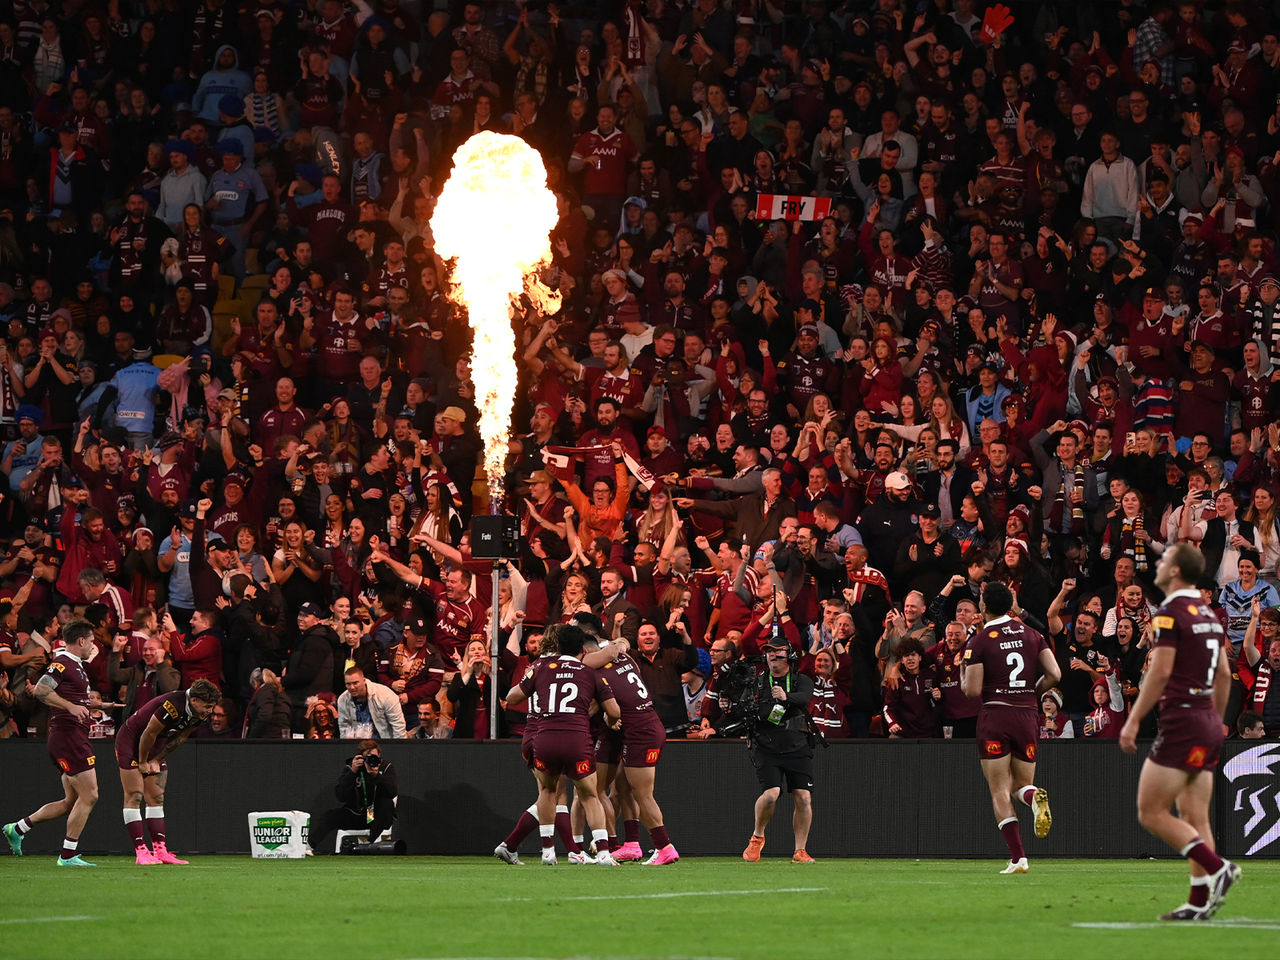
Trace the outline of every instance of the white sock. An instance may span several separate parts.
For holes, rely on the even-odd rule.
[[[1029,785],[1015,792],[1016,798],[1026,806],[1031,807],[1034,796],[1037,789],[1034,785]]]
[[[580,834],[573,835],[574,842],[580,846],[582,845],[584,840],[584,836]]]
[[[554,824],[539,824],[539,833],[540,837],[554,837],[555,828]]]
[[[526,812],[528,813],[536,819],[538,816],[537,803],[535,802],[528,807]]]
[[[156,806],[148,806],[146,815],[148,819],[156,818],[157,819],[165,817],[165,813],[162,805],[158,805]]]
[[[123,809],[123,822],[127,823],[138,822],[142,820],[142,815],[140,810],[136,808],[127,807]]]
[[[606,829],[592,829],[592,840],[600,851],[608,851],[608,835]]]

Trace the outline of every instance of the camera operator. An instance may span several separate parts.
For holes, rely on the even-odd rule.
[[[359,744],[359,752],[348,761],[337,782],[334,793],[342,806],[312,817],[310,832],[309,850],[320,853],[327,852],[327,842],[335,830],[368,830],[369,841],[375,841],[396,819],[395,799],[398,793],[397,776],[394,765],[382,761],[380,746],[376,740],[362,740]]]
[[[763,790],[755,804],[755,827],[742,858],[751,862],[759,861],[765,841],[765,829],[773,815],[782,787],[786,786],[793,799],[794,862],[814,862],[805,849],[812,818],[811,792],[813,787],[813,735],[809,729],[808,708],[813,692],[812,680],[792,667],[788,640],[778,633],[763,643],[767,669],[756,676],[759,692],[755,716],[749,728],[749,752]]]

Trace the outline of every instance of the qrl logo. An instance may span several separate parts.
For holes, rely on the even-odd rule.
[[[1242,813],[1252,811],[1243,828],[1243,838],[1251,844],[1244,856],[1251,856],[1263,850],[1280,838],[1280,791],[1277,787],[1274,768],[1280,760],[1280,744],[1268,744],[1243,751],[1225,764],[1223,774],[1236,788],[1233,810]],[[1256,779],[1247,784],[1236,782],[1248,777]]]
[[[1027,762],[1035,762],[1037,751],[1037,746],[1034,744],[1028,744],[1025,749],[1025,754]]]
[[[1203,767],[1207,754],[1207,748],[1200,746],[1196,746],[1189,751],[1187,759],[1187,765],[1196,768]]]

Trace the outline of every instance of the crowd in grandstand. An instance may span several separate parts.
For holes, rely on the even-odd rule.
[[[965,0],[905,6],[898,0],[624,0],[587,4],[358,0],[14,0],[0,26],[0,412],[5,553],[0,563],[0,733],[42,736],[46,719],[32,687],[75,611],[99,631],[87,672],[108,707],[94,729],[105,736],[154,695],[209,678],[225,695],[200,737],[488,737],[490,683],[505,693],[531,660],[544,629],[588,608],[628,641],[669,734],[709,737],[721,721],[720,670],[782,633],[814,681],[813,718],[827,737],[972,737],[978,706],[960,692],[959,661],[980,620],[983,583],[1009,584],[1025,621],[1051,638],[1064,678],[1043,700],[1042,736],[1115,738],[1144,678],[1162,551],[1188,540],[1206,557],[1201,592],[1227,625],[1237,679],[1228,721],[1252,735],[1280,730],[1280,591],[1280,300],[1273,193],[1280,170],[1280,29],[1269,9],[1247,2],[1012,3],[1012,17]],[[465,312],[447,298],[448,271],[433,249],[431,211],[457,145],[485,129],[520,136],[542,153],[560,214],[543,280],[565,296],[554,317],[523,303],[512,320],[520,385],[501,508],[519,519],[521,555],[500,566],[500,663],[488,656],[493,564],[471,556],[469,519],[488,510]],[[500,736],[521,732],[522,708],[502,707]]]

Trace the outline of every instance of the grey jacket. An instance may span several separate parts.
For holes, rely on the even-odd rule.
[[[387,686],[367,679],[368,705],[375,733],[379,739],[402,739],[406,737],[406,724],[398,695]],[[356,736],[353,730],[356,723],[356,707],[350,692],[345,691],[338,697],[338,714],[339,736],[343,739],[350,739]]]

